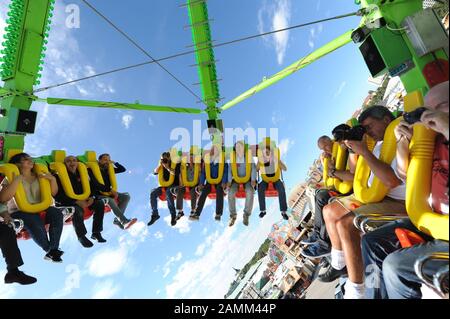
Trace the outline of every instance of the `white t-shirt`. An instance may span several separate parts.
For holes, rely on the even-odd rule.
[[[406,183],[402,180],[402,184],[392,189],[390,189],[387,195],[388,197],[399,200],[405,200],[406,196]],[[379,159],[382,146],[383,142],[379,141],[375,146],[372,152],[375,156],[375,157]],[[397,169],[397,163],[396,158],[394,158],[391,164],[391,167],[394,171],[396,175]],[[369,188],[372,184],[375,176],[372,172],[371,174],[368,182]],[[400,177],[396,176],[400,179],[401,181]]]
[[[31,183],[26,182],[28,181],[23,180],[22,182],[23,188],[24,186],[25,194],[27,199],[30,204],[35,204],[40,202],[41,201],[41,197],[39,180],[37,178]],[[12,199],[7,202],[8,213],[11,214],[15,212],[19,211],[19,209],[14,196],[13,198],[12,198]],[[0,189],[4,187],[5,186],[9,185],[7,178],[4,178],[0,186]]]

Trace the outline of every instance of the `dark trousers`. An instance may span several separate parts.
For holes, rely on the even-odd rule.
[[[46,216],[45,224],[41,219],[39,214],[26,213],[19,211],[12,213],[11,216],[15,219],[22,219],[24,222],[24,227],[29,233],[31,237],[45,252],[49,252],[51,250],[57,250],[59,247],[59,243],[63,227],[63,215],[60,210],[54,207],[49,207],[46,211]],[[47,233],[44,225],[49,223],[49,237]]]
[[[162,194],[163,188],[161,187],[157,187],[151,191],[150,198],[150,202],[152,211],[152,215],[159,215],[158,210],[158,199]],[[175,202],[173,197],[171,193],[172,188],[176,188],[177,186],[173,187],[166,188],[166,197],[168,208],[172,217],[176,217]]]
[[[279,205],[281,213],[282,212],[286,212],[288,208],[287,205],[286,194],[284,184],[281,180],[276,181],[278,182],[273,183],[274,187],[278,192]],[[268,187],[268,183],[264,181],[263,181],[258,184],[258,196],[260,211],[266,211],[266,198],[265,193]]]
[[[179,187],[177,192],[176,203],[176,208],[179,212],[183,210],[183,206],[184,196],[186,191],[186,187]],[[196,210],[197,198],[197,194],[194,186],[190,188],[191,206],[191,211],[195,211]]]
[[[17,244],[16,235],[13,229],[2,223],[0,223],[0,247],[7,266],[8,271],[16,269],[22,265],[23,265],[23,262],[20,251]]]
[[[410,220],[400,220],[385,225],[363,236],[361,244],[362,250],[362,254],[365,268],[366,294],[366,299],[388,299],[388,294],[383,276],[385,272],[385,266],[384,262],[388,256],[397,251],[400,251],[402,247],[395,233],[395,228],[404,228],[419,234],[424,240],[433,240],[430,237],[422,233],[414,226]]]
[[[318,235],[320,239],[330,245],[330,240],[327,232],[322,210],[323,210],[323,207],[327,205],[332,197],[327,189],[321,189],[316,192],[315,199],[315,205],[314,228],[314,232]]]
[[[93,204],[89,208],[94,212],[93,215],[92,233],[100,233],[103,229],[104,208],[104,204],[102,200],[95,199]],[[72,222],[77,236],[79,238],[85,236],[87,232],[84,222],[84,209],[76,204],[75,207],[75,212],[72,218]]]
[[[216,215],[222,216],[221,215],[223,214],[224,198],[224,192],[222,186],[223,185],[215,185],[216,191]],[[211,192],[211,186],[210,184],[206,184],[203,189],[201,193],[196,211],[196,214],[199,215],[201,214],[205,204],[207,197]]]

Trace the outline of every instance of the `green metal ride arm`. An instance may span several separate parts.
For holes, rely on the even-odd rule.
[[[352,30],[351,30],[305,57],[297,61],[285,69],[272,76],[250,89],[245,92],[227,103],[221,107],[222,110],[226,110],[245,100],[250,97],[276,83],[309,65],[314,62],[323,57],[347,44],[351,41],[351,37]]]
[[[197,50],[196,55],[200,83],[202,90],[202,94],[203,100],[207,107],[206,111],[208,114],[209,119],[217,119],[219,115],[220,111],[216,106],[220,99],[218,81],[216,71],[215,59],[212,45],[207,6],[204,0],[187,0],[187,3],[192,31],[192,35],[195,48]]]
[[[51,105],[79,106],[86,107],[111,108],[121,109],[138,110],[148,111],[165,112],[185,113],[190,114],[201,114],[205,112],[199,109],[162,106],[147,105],[136,103],[129,103],[107,102],[100,101],[80,100],[76,99],[54,98],[48,98],[46,99],[38,99],[38,101],[46,102]]]

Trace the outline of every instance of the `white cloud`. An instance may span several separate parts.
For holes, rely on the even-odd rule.
[[[269,3],[265,0],[258,12],[258,31],[261,33],[267,32],[266,25],[270,25],[271,31],[274,30],[283,29],[288,27],[291,19],[291,0],[275,0],[275,3]],[[277,61],[280,65],[283,64],[288,45],[290,32],[288,31],[281,32],[278,32],[272,35],[269,42],[275,49],[277,56]],[[269,41],[265,38],[266,41]]]
[[[335,92],[334,97],[335,98],[341,95],[343,91],[347,84],[346,80],[345,82],[344,80],[340,85],[337,91]]]
[[[324,24],[320,23],[316,26],[311,27],[309,34],[308,40],[308,44],[311,49],[313,49],[315,46],[315,42],[319,36],[323,31],[323,25]]]
[[[148,119],[148,125],[150,126],[154,126],[154,122],[152,118],[149,116]]]
[[[230,284],[234,278],[235,274],[233,267],[243,267],[248,262],[265,239],[270,231],[272,224],[280,219],[280,215],[277,201],[273,201],[265,218],[261,220],[254,214],[250,222],[250,228],[245,228],[242,232],[238,232],[239,226],[227,227],[218,232],[218,236],[213,235],[211,238],[212,244],[205,248],[203,254],[196,258],[184,262],[178,269],[172,280],[166,287],[166,298],[222,298],[228,290]]]
[[[80,288],[80,283],[82,275],[79,266],[75,264],[69,264],[71,265],[67,265],[65,270],[68,274],[67,278],[66,276],[64,287],[60,290],[52,294],[51,298],[53,298],[57,299],[65,297],[71,294],[74,289],[76,289]]]
[[[177,221],[177,223],[175,226],[171,226],[170,222],[171,220],[171,216],[169,215],[165,217],[164,216],[164,221],[165,221],[167,225],[177,230],[180,234],[189,233],[191,229],[190,224],[189,220],[188,222],[188,217],[186,216]]]
[[[44,87],[72,80],[96,73],[95,69],[88,61],[93,58],[84,54],[80,49],[79,43],[75,36],[76,29],[70,29],[65,27],[66,14],[64,9],[67,4],[63,1],[56,1],[55,6],[52,29],[49,36],[45,61],[43,68],[41,83],[36,88]],[[77,121],[76,125],[68,125],[84,111],[72,107],[54,106],[49,111],[49,106],[41,103],[34,103],[32,108],[38,111],[38,122],[36,126],[36,133],[25,138],[25,151],[37,156],[48,154],[50,150],[55,148],[54,144],[62,142],[59,141],[81,140],[91,132],[90,128],[95,126],[96,116],[84,116],[82,121]],[[109,80],[104,82],[98,79],[63,86],[36,94],[44,99],[47,95],[57,97],[77,98],[94,97],[101,100],[100,95],[115,90]],[[3,31],[0,18],[0,36]]]
[[[274,111],[272,114],[272,119],[271,117],[272,123],[273,125],[278,126],[281,122],[285,120],[285,116],[280,112],[278,111]]]
[[[278,146],[280,150],[281,156],[283,158],[285,158],[289,150],[295,143],[295,141],[291,140],[288,138],[286,138],[281,141]]]
[[[89,274],[95,277],[103,277],[115,274],[121,272],[126,264],[128,252],[125,248],[122,247],[118,249],[105,249],[100,252],[96,254],[89,260],[87,265]]]
[[[211,246],[218,238],[220,234],[219,234],[218,230],[211,235],[206,238],[197,248],[195,254],[196,256],[200,256],[204,254],[205,250]]]
[[[122,116],[122,125],[126,128],[124,129],[129,129],[129,128],[131,124],[134,119],[133,115],[129,114],[126,114]]]
[[[15,287],[14,286],[14,285],[4,283],[3,279],[6,273],[6,270],[2,270],[1,272],[0,270],[0,278],[3,280],[0,280],[0,299],[10,299],[16,296],[17,292]]]
[[[164,237],[164,235],[161,231],[157,231],[154,235],[154,237],[158,240],[162,241]]]
[[[97,282],[94,286],[93,288],[93,292],[92,299],[109,299],[114,297],[120,290],[120,286],[115,284],[114,281],[110,280],[106,280],[106,281]]]
[[[170,257],[166,263],[163,267],[163,278],[165,278],[170,274],[172,265],[173,265],[178,262],[182,259],[182,254],[183,253],[179,252],[174,256]]]

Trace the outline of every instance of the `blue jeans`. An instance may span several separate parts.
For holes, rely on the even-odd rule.
[[[421,279],[416,274],[414,267],[415,263],[419,257],[437,252],[444,252],[448,253],[449,249],[449,243],[441,240],[434,240],[421,244],[415,245],[409,248],[402,249],[391,254],[384,260],[382,270],[388,296],[391,299],[421,299],[422,295],[420,290],[422,283]],[[426,269],[427,273],[434,274],[447,262],[445,261],[438,262],[434,261],[431,261],[426,264]]]
[[[24,222],[24,227],[29,233],[33,240],[46,252],[58,249],[63,227],[63,215],[60,210],[54,207],[49,207],[46,211],[46,219],[45,223],[49,225],[49,238],[48,238],[44,223],[38,214],[25,213],[20,211],[15,212],[10,215],[15,219],[22,219]]]
[[[288,208],[287,207],[287,203],[285,189],[283,182],[280,180],[276,181],[278,182],[273,183],[274,187],[278,192],[279,204],[281,213],[282,212],[286,212]],[[268,187],[268,183],[264,181],[263,181],[259,183],[258,188],[258,196],[260,211],[266,211],[266,200],[265,191],[266,191]]]
[[[384,265],[386,258],[395,252],[401,250],[401,245],[395,233],[395,228],[404,228],[419,234],[424,240],[431,240],[430,237],[420,232],[412,223],[409,219],[406,219],[393,222],[385,225],[363,236],[361,242],[363,262],[364,262],[366,290],[366,299],[388,299],[388,293],[386,289],[386,282],[384,276],[385,272]]]
[[[163,194],[162,193],[163,188],[161,187],[157,187],[151,191],[150,198],[151,207],[153,216],[159,215],[158,210],[158,201],[157,203],[159,196]],[[172,217],[176,217],[175,201],[171,193],[171,189],[173,188],[177,189],[178,187],[176,186],[172,187],[166,188],[166,198],[168,206],[168,208]]]

